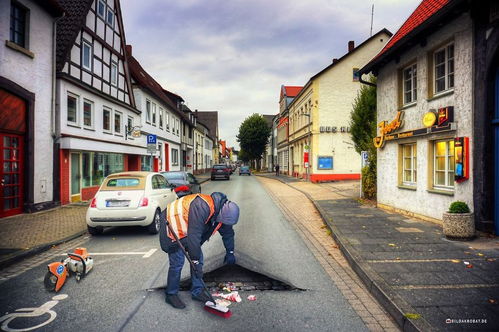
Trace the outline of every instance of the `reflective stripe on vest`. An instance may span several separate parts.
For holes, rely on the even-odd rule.
[[[181,239],[187,236],[188,229],[189,215],[189,211],[190,205],[194,199],[198,197],[202,198],[204,202],[208,204],[210,211],[208,218],[203,222],[206,223],[212,217],[215,211],[214,204],[213,200],[210,195],[200,194],[192,194],[183,197],[167,205],[167,219],[170,224],[177,235],[179,239]],[[175,238],[173,234],[171,234],[169,229],[167,229],[167,234],[169,238],[173,241],[175,241]]]

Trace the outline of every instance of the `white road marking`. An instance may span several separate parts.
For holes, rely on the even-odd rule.
[[[141,257],[145,258],[148,258],[152,256],[157,250],[158,249],[153,249],[149,250],[144,256]]]
[[[60,301],[68,297],[68,295],[64,294],[59,294],[61,295],[54,296],[51,301],[45,303],[39,307],[29,308],[21,308],[16,310],[16,312],[5,315],[0,318],[0,322],[3,322],[1,326],[2,330],[7,332],[22,331],[28,331],[36,329],[46,325],[53,321],[57,316],[56,312],[54,310],[50,310]],[[9,323],[13,320],[17,318],[25,318],[38,317],[46,314],[49,314],[50,317],[45,321],[35,326],[24,328],[10,328]]]

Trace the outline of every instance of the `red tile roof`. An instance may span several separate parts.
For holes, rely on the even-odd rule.
[[[412,31],[423,23],[447,4],[451,0],[423,0],[415,10],[404,23],[401,27],[389,41],[376,57],[378,57],[384,53]]]
[[[286,96],[289,97],[296,97],[302,89],[304,87],[300,86],[284,86],[284,87],[286,91]]]

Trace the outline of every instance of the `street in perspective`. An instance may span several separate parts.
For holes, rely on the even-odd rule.
[[[492,0],[412,0],[390,1],[328,0],[255,2],[90,0],[7,0],[0,3],[0,89],[0,331],[461,331],[497,331],[499,327],[499,56],[499,4]]]

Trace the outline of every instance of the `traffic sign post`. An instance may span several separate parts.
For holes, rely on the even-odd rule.
[[[152,144],[156,145],[157,141],[157,136],[152,134],[148,134],[147,137],[147,145]]]
[[[361,151],[361,163],[360,182],[360,198],[363,198],[363,190],[362,175],[362,171],[364,167],[369,165],[368,156],[368,152],[366,151]]]

